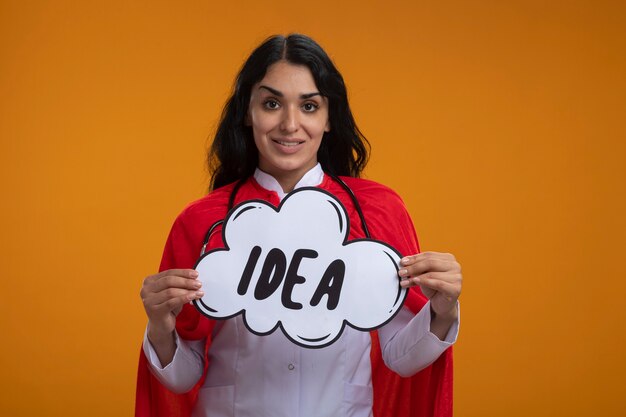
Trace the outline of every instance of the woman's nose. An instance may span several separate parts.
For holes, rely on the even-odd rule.
[[[297,110],[292,108],[289,106],[284,109],[283,115],[280,127],[282,131],[289,133],[294,132],[298,130],[298,115]]]

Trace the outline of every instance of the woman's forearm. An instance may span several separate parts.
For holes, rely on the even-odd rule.
[[[147,336],[163,368],[172,362],[176,349],[175,335],[173,331],[169,332],[165,331],[161,331],[148,323]]]

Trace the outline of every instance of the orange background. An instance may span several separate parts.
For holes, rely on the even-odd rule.
[[[625,203],[626,15],[623,1],[530,1],[360,2],[162,1],[0,1],[0,159],[2,203],[0,207],[1,299],[0,416],[107,416],[132,414],[137,356],[146,320],[138,294],[142,278],[156,270],[170,223],[186,203],[203,195],[206,189],[205,148],[238,67],[253,47],[270,34],[297,31],[311,35],[327,49],[347,80],[353,110],[374,151],[366,176],[395,188],[406,199],[424,249],[453,252],[464,266],[461,337],[456,348],[455,416],[620,416],[626,414],[624,268]]]

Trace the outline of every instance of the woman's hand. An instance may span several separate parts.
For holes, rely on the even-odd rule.
[[[452,254],[433,252],[425,252],[403,258],[400,263],[401,268],[398,273],[401,279],[400,285],[405,288],[419,285],[422,292],[431,301],[431,308],[434,315],[430,330],[437,335],[440,339],[444,339],[451,324],[458,316],[457,301],[461,292],[462,280],[461,267]]]
[[[148,326],[148,337],[161,361],[162,366],[166,366],[172,360],[176,347],[174,341],[174,333],[176,318],[185,304],[193,300],[201,298],[204,294],[200,289],[201,285],[198,279],[198,272],[191,269],[170,269],[145,278],[140,293],[146,313],[149,319]]]

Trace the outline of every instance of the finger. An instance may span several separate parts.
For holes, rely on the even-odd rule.
[[[450,272],[429,272],[416,276],[409,276],[401,278],[401,283],[404,282],[408,283],[407,287],[410,286],[420,285],[423,283],[427,283],[435,281],[441,281],[446,282],[452,284],[456,284],[460,285],[462,281],[462,276],[460,273]]]
[[[456,283],[462,281],[462,276],[460,272],[450,271],[444,272],[428,272],[417,276],[419,281],[430,280],[439,280],[451,283]]]
[[[421,274],[432,272],[460,272],[461,268],[459,263],[448,258],[432,257],[423,257],[411,264],[403,267],[398,271],[398,275],[403,278],[422,275]]]
[[[144,299],[144,303],[147,307],[156,308],[162,304],[172,299],[184,297],[189,298],[188,302],[196,298],[199,293],[204,294],[202,291],[189,290],[176,288],[168,288],[164,290],[157,293],[152,293]]]
[[[444,295],[449,298],[458,298],[460,294],[461,290],[461,285],[460,281],[448,281],[434,278],[427,276],[413,278],[413,282],[417,282],[421,288],[427,288],[438,292]]]
[[[179,276],[185,278],[193,279],[197,278],[199,274],[196,270],[192,269],[169,269],[147,277],[144,281],[147,282],[154,282],[159,280],[167,276]]]
[[[400,266],[407,266],[424,259],[440,259],[450,261],[457,261],[453,254],[438,252],[427,251],[416,254],[403,257],[400,262]]]
[[[168,288],[175,288],[192,290],[196,290],[200,288],[202,284],[200,280],[192,278],[177,276],[169,275],[161,278],[153,283],[149,286],[149,290],[156,293],[164,290]]]
[[[191,292],[185,295],[169,299],[158,305],[154,307],[158,309],[163,308],[173,312],[178,312],[186,304],[194,300],[200,299],[204,294],[203,292],[199,291],[197,292]]]

